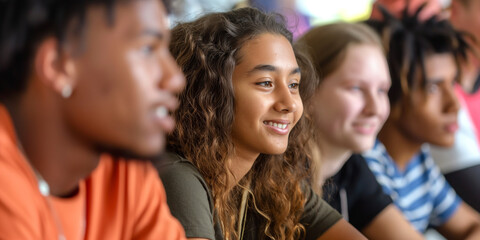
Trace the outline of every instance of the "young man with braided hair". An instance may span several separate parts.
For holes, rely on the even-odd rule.
[[[462,104],[462,108],[459,114],[459,130],[456,136],[456,141],[454,146],[450,148],[440,148],[436,147],[432,148],[432,155],[448,181],[465,202],[472,206],[475,210],[480,211],[480,194],[477,193],[480,186],[480,82],[480,17],[480,1],[466,0],[454,0],[451,2],[450,15],[450,21],[454,27],[471,35],[473,41],[468,41],[475,51],[468,53],[468,58],[460,63],[462,70],[462,81],[456,86],[456,92],[459,99]]]
[[[426,143],[442,146],[451,146],[454,142],[455,133],[458,127],[457,116],[459,105],[454,89],[455,82],[460,78],[459,61],[466,57],[467,45],[460,34],[445,20],[440,20],[437,16],[433,16],[422,22],[419,17],[422,7],[413,14],[405,10],[400,20],[394,17],[384,10],[384,20],[377,22],[370,22],[379,32],[386,46],[392,84],[389,94],[391,113],[379,134],[378,140],[372,150],[363,154],[367,163],[386,193],[391,196],[395,204],[418,231],[423,232],[429,227],[434,227],[448,239],[478,239],[480,235],[480,215],[461,200],[447,182],[433,161]]]

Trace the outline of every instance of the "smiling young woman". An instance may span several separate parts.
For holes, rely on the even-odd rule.
[[[303,104],[309,101],[315,87],[310,63],[292,48],[292,34],[286,29],[281,16],[265,14],[250,7],[224,13],[211,14],[192,22],[178,25],[172,31],[171,51],[187,77],[186,89],[180,96],[180,107],[174,114],[178,124],[176,130],[168,137],[168,146],[173,153],[170,160],[159,167],[173,215],[183,224],[188,238],[225,239],[319,239],[331,237],[338,239],[364,239],[361,235],[313,192],[308,183],[310,164],[303,148],[309,139],[310,129],[303,113]]]
[[[391,83],[387,63],[379,37],[373,30],[364,24],[342,23],[334,23],[311,29],[297,42],[309,55],[317,73],[321,76],[312,101],[306,108],[311,115],[315,124],[315,142],[321,153],[321,158],[313,160],[321,162],[321,169],[316,174],[321,185],[324,181],[323,192],[324,199],[355,227],[370,239],[423,239],[404,218],[401,212],[393,205],[391,197],[385,194],[364,160],[358,153],[369,149],[373,146],[378,132],[387,118],[390,108],[387,94]]]

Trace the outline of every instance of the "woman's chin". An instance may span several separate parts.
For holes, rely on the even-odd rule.
[[[373,142],[370,144],[360,144],[356,146],[351,150],[355,153],[362,153],[369,150],[373,148],[374,144]]]
[[[283,147],[268,149],[267,151],[263,152],[263,154],[272,155],[280,155],[285,153],[287,149],[286,145],[285,147]]]

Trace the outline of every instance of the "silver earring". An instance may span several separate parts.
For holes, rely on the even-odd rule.
[[[64,85],[61,92],[62,97],[66,99],[70,97],[72,93],[72,88],[71,86],[67,84],[68,85]]]

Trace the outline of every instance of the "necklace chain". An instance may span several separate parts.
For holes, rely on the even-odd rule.
[[[61,221],[50,198],[50,187],[48,183],[41,175],[33,165],[33,164],[28,158],[22,144],[18,141],[17,145],[24,158],[31,168],[35,174],[38,186],[39,191],[46,201],[50,212],[54,219],[58,233],[58,240],[66,240],[66,236],[65,236]],[[84,239],[85,235],[86,225],[86,210],[87,212],[86,198],[84,207],[82,224],[83,224],[82,230],[80,235],[80,239]]]
[[[33,166],[30,162],[29,162],[36,176],[38,184],[38,188],[42,196],[43,196],[47,203],[49,210],[52,215],[53,216],[58,233],[58,240],[66,240],[66,236],[65,236],[63,227],[59,216],[51,200],[50,189],[49,185],[46,181],[41,175]],[[80,239],[84,239],[86,226],[86,205],[85,203],[84,210],[83,219],[82,223],[83,225],[80,237]]]
[[[36,169],[34,169],[37,179],[38,183],[38,187],[40,192],[46,201],[50,212],[51,212],[55,222],[57,230],[58,230],[58,240],[66,240],[61,221],[50,198],[50,189],[49,185],[43,178]]]

